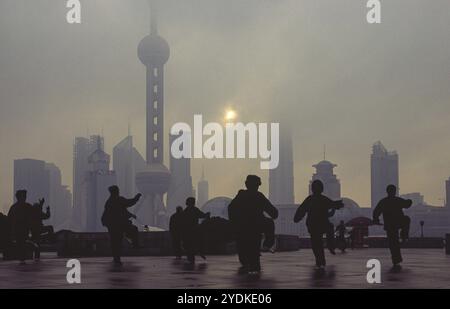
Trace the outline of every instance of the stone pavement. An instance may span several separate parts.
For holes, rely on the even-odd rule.
[[[51,254],[44,255],[42,261],[37,263],[29,261],[27,265],[21,266],[15,261],[0,261],[0,288],[181,288],[185,289],[198,288],[226,289],[231,288],[287,288],[291,289],[308,288],[450,288],[450,256],[446,256],[443,250],[433,249],[403,249],[404,260],[403,269],[400,273],[391,273],[389,253],[387,249],[368,249],[350,250],[345,254],[337,253],[336,257],[327,254],[328,265],[325,274],[318,274],[313,267],[314,262],[311,250],[303,249],[296,252],[286,252],[273,254],[264,253],[262,259],[263,273],[257,278],[237,274],[239,264],[236,256],[209,256],[206,262],[199,259],[194,269],[188,269],[181,261],[174,261],[172,257],[125,257],[122,269],[114,269],[109,258],[81,258],[82,283],[77,285],[69,285],[66,280],[66,259],[59,259]],[[366,262],[373,258],[379,259],[382,264],[382,284],[368,284],[366,280],[367,269]]]

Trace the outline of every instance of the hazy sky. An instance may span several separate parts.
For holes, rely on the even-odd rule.
[[[294,124],[296,201],[304,199],[313,169],[311,165],[322,159],[323,144],[327,144],[327,159],[337,164],[336,173],[341,181],[343,194],[368,207],[370,198],[370,153],[372,144],[380,139],[388,149],[398,150],[400,157],[400,188],[402,193],[421,191],[429,203],[440,205],[444,196],[444,180],[450,176],[450,0],[398,0],[382,1],[382,25],[367,25],[364,0],[164,0],[159,13],[159,31],[171,45],[171,57],[166,67],[166,136],[171,125],[177,121],[192,122],[194,112],[203,114],[206,122],[220,120],[227,106],[234,106],[243,122],[277,119]],[[65,20],[65,0],[0,0],[0,166],[1,206],[12,201],[13,158],[34,158],[56,163],[62,170],[65,184],[72,185],[72,144],[74,137],[104,131],[107,152],[127,134],[127,124],[130,119],[138,150],[145,154],[145,69],[136,56],[137,43],[149,32],[149,12],[146,0],[82,0],[82,25],[68,25]],[[194,160],[192,164],[194,183],[198,181],[204,164],[212,196],[233,195],[240,188],[247,172],[263,175],[263,190],[267,192],[267,173],[258,170],[259,161]]]

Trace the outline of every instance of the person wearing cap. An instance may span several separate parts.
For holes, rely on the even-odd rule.
[[[261,184],[261,179],[255,175],[248,175],[245,184],[247,190],[240,190],[236,196],[231,202],[228,207],[229,219],[236,234],[237,249],[240,263],[242,264],[241,270],[248,272],[250,274],[257,274],[261,271],[260,258],[261,235],[267,227],[267,218],[265,214],[275,220],[278,216],[278,211],[264,195],[264,194],[258,191]]]

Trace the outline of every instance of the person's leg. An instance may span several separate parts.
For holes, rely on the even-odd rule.
[[[127,226],[125,231],[126,237],[130,239],[133,247],[135,248],[139,248],[139,232],[137,227],[131,224],[127,225]]]
[[[181,241],[180,236],[175,233],[172,233],[171,237],[172,243],[172,247],[174,256],[177,258],[181,258]]]
[[[189,233],[189,234],[185,236],[185,240],[184,242],[186,253],[187,258],[190,263],[195,263],[195,240],[194,237],[196,236],[191,234],[193,233]]]
[[[326,237],[327,247],[331,254],[335,255],[335,245],[334,226],[331,222],[329,222],[326,229]]]
[[[395,266],[402,262],[402,258],[400,248],[399,236],[399,232],[397,229],[394,229],[386,231],[387,235],[388,243],[391,255],[392,262],[394,266]]]
[[[40,243],[40,235],[37,235],[32,238],[32,241],[29,242],[29,247],[32,248],[32,249],[34,253],[34,258],[36,261],[40,260],[40,254],[41,250]]]
[[[248,243],[246,245],[248,249],[248,260],[249,264],[248,269],[249,272],[258,272],[261,270],[260,259],[261,236],[261,235],[258,231],[252,232],[254,233],[249,234],[246,242]]]
[[[402,219],[401,229],[400,231],[401,239],[404,241],[408,239],[409,237],[410,223],[411,221],[409,216],[404,216]]]
[[[343,252],[345,252],[347,244],[346,243],[345,235],[340,235],[339,238],[340,246],[340,250]]]
[[[111,229],[109,231],[111,247],[112,254],[113,260],[116,263],[121,263],[121,249],[123,236],[123,232],[121,230],[117,229]]]
[[[312,248],[316,261],[316,266],[318,267],[325,266],[326,264],[323,245],[323,233],[318,232],[315,232],[311,233],[311,242]]]
[[[16,239],[16,250],[17,258],[20,262],[21,264],[25,264],[26,258],[26,241],[24,238],[20,237]]]
[[[239,261],[241,263],[242,267],[248,267],[248,261],[246,251],[246,247],[245,240],[241,237],[243,236],[238,236],[236,242],[236,247],[238,255]]]
[[[264,239],[263,246],[268,249],[272,248],[275,244],[275,225],[274,220],[266,217],[264,217],[262,221],[262,231],[264,234]]]

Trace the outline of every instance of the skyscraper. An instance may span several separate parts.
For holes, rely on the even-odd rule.
[[[133,158],[133,137],[129,135],[118,143],[113,149],[113,169],[116,173],[117,180],[117,184],[119,187],[122,195],[128,198],[132,197],[136,193],[135,182],[135,178],[136,174],[135,170],[135,166]]]
[[[398,189],[399,193],[399,158],[397,152],[393,151],[388,151],[380,141],[378,141],[372,146],[371,163],[371,206],[375,207],[380,200],[386,196],[386,187],[391,184],[395,185]]]
[[[166,40],[159,36],[157,25],[156,2],[150,0],[150,9],[151,17],[150,34],[143,39],[139,44],[138,49],[138,56],[140,60],[146,67],[146,157],[147,165],[145,170],[136,175],[136,184],[139,190],[144,194],[145,200],[139,210],[139,215],[146,224],[165,228],[167,224],[166,209],[164,205],[163,196],[168,190],[170,182],[170,171],[163,165],[164,151],[164,65],[168,61],[170,54],[170,49]]]
[[[202,175],[201,179],[198,183],[198,187],[197,192],[198,196],[197,197],[197,206],[201,208],[209,199],[209,184],[207,180],[205,178],[204,170],[202,170]]]
[[[278,167],[269,171],[269,199],[274,205],[290,204],[294,204],[294,197],[293,154],[292,136],[291,131],[285,128],[281,128],[280,139],[280,149],[279,153],[280,155]]]
[[[174,158],[170,153],[170,171],[171,175],[170,184],[167,196],[167,211],[168,215],[175,213],[176,207],[185,205],[185,201],[187,197],[193,196],[191,172],[190,159],[188,158]],[[172,142],[180,135],[169,135],[169,145],[172,145]]]
[[[45,167],[49,174],[49,198],[46,204],[50,206],[51,210],[51,216],[49,220],[48,219],[48,224],[52,224],[56,230],[57,230],[69,227],[69,220],[71,216],[72,208],[72,195],[67,186],[62,184],[62,178],[60,169],[56,165],[52,163],[46,163]]]
[[[102,225],[101,218],[104,208],[105,203],[109,196],[108,188],[113,185],[116,185],[116,181],[117,181],[115,172],[110,170],[110,156],[104,152],[100,143],[98,143],[97,149],[88,156],[89,172],[87,173],[85,182],[86,188],[85,190],[86,194],[86,218],[81,220],[86,222],[86,227],[83,231],[92,232],[96,232],[105,231],[105,229]]]
[[[316,169],[315,175],[313,173],[312,179],[309,186],[309,191],[311,195],[311,185],[314,180],[321,180],[324,186],[324,190],[323,194],[333,200],[341,200],[341,187],[339,179],[335,176],[333,169],[338,166],[326,160],[324,160],[312,166]]]
[[[90,169],[88,159],[91,154],[99,147],[103,150],[104,148],[104,138],[98,135],[93,135],[89,138],[81,137],[75,137],[73,157],[73,202],[71,224],[71,229],[78,231],[84,231],[86,227],[87,208],[86,203],[87,203],[86,198],[87,194],[86,189],[86,178]]]

